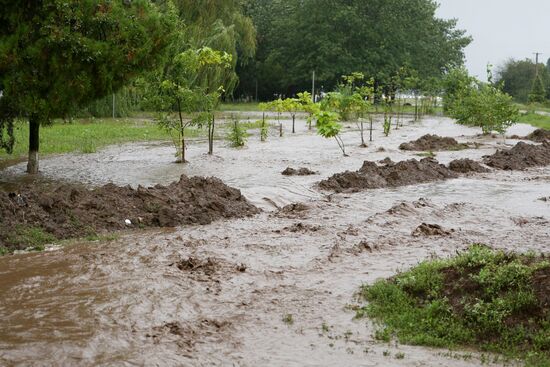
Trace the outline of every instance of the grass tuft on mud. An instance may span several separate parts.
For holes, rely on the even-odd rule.
[[[550,366],[550,262],[543,257],[507,253],[493,250],[483,245],[474,245],[466,251],[451,259],[427,261],[406,272],[362,288],[362,295],[369,303],[357,312],[357,317],[370,316],[384,325],[374,334],[378,339],[388,341],[393,337],[406,344],[451,348],[462,346],[479,348],[484,351],[501,353],[507,357],[525,359],[528,366]]]

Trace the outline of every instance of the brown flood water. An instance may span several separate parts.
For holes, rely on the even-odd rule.
[[[222,221],[208,225],[128,234],[111,243],[78,244],[37,254],[22,254],[0,258],[0,366],[479,366],[479,357],[460,359],[449,357],[447,351],[377,342],[373,336],[375,328],[369,320],[357,320],[347,306],[361,303],[355,295],[360,286],[394,274],[432,256],[449,256],[475,242],[516,251],[550,252],[550,204],[536,199],[550,195],[550,166],[521,172],[492,172],[436,183],[328,196],[317,191],[312,184],[337,172],[359,169],[364,159],[379,160],[388,156],[396,161],[415,157],[413,152],[400,152],[397,145],[429,133],[455,137],[460,142],[482,142],[481,148],[436,154],[442,164],[458,158],[479,158],[516,141],[475,137],[477,130],[456,126],[448,119],[428,119],[393,132],[388,139],[375,130],[375,140],[367,149],[359,148],[359,134],[351,129],[343,135],[352,156],[343,159],[335,142],[318,137],[306,130],[303,121],[297,121],[298,133],[260,143],[255,135],[244,150],[229,149],[218,143],[216,156],[208,157],[205,143],[196,143],[189,148],[190,165],[173,165],[173,149],[165,144],[138,144],[110,147],[93,155],[64,155],[43,161],[44,178],[79,181],[93,185],[108,182],[133,185],[167,183],[177,179],[182,172],[189,175],[215,175],[238,189],[265,212],[252,218]],[[450,236],[415,237],[410,234],[423,222],[454,230]],[[287,167],[307,167],[320,173],[316,176],[286,177],[279,173]],[[274,209],[293,202],[305,202],[308,210],[282,213]],[[4,172],[4,181],[16,182],[24,166],[18,165]],[[511,134],[525,135],[533,129],[520,125]],[[292,315],[293,324],[283,322],[285,315]],[[402,360],[394,357],[400,351],[406,355]],[[382,146],[387,152],[376,152]]]

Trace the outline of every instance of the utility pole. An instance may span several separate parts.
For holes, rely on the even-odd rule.
[[[541,54],[543,53],[537,52],[534,53],[535,57],[535,72],[536,70],[535,76],[538,76],[538,71],[539,59],[539,55],[543,55]]]
[[[315,100],[315,71],[313,71],[312,80],[312,99],[313,103],[317,102]]]

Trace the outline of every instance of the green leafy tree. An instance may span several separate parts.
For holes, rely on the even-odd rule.
[[[529,94],[528,101],[531,103],[543,103],[547,101],[546,91],[543,79],[541,75],[537,75],[535,78],[531,91]]]
[[[513,103],[512,97],[504,92],[496,86],[489,83],[484,83],[478,81],[476,87],[469,88],[459,99],[455,100],[450,110],[450,116],[456,119],[459,124],[476,127],[481,127],[483,134],[490,134],[493,130],[503,134],[508,127],[517,122],[519,115],[518,109]]]
[[[231,67],[224,71],[221,82],[224,86],[224,95],[231,95],[238,82],[238,77],[235,71],[237,65],[247,65],[254,56],[256,51],[256,31],[251,18],[245,15],[241,0],[172,0],[183,25],[182,29],[187,47],[197,49],[205,47],[228,53],[231,57]]]
[[[203,126],[208,125],[209,141],[213,141],[214,127],[213,112],[219,101],[220,95],[223,90],[223,86],[214,87],[208,81],[209,73],[222,69],[230,68],[232,57],[228,53],[213,50],[207,46],[197,50],[191,49],[176,55],[173,60],[166,65],[162,74],[153,74],[154,80],[149,83],[149,89],[146,103],[159,111],[158,123],[172,133],[177,150],[177,155],[181,163],[187,163],[185,153],[186,146],[185,130],[191,125]],[[175,109],[176,116],[172,113]]]
[[[238,119],[233,119],[233,123],[231,124],[229,133],[227,137],[229,142],[232,147],[237,148],[244,147],[248,138],[247,130],[240,124]]]
[[[520,60],[508,59],[497,71],[496,76],[497,82],[503,84],[503,91],[511,95],[518,102],[525,103],[529,102],[530,95],[533,91],[535,85],[540,90],[536,93],[538,100],[549,96],[548,91],[550,87],[550,70],[543,64],[536,65],[531,59]],[[536,80],[538,75],[542,80],[543,87],[535,84],[542,82]]]
[[[475,78],[470,76],[464,67],[451,69],[445,76],[442,81],[443,91],[443,108],[446,113],[450,113],[451,111],[458,102],[467,95],[470,94],[475,85]]]
[[[342,151],[344,156],[348,156],[345,149],[345,145],[340,135],[341,130],[342,126],[339,122],[339,116],[337,113],[329,111],[321,111],[316,114],[317,122],[317,133],[325,138],[334,138]]]
[[[288,98],[284,100],[283,101],[283,107],[286,112],[288,112],[292,119],[292,133],[295,133],[295,122],[297,113],[300,111],[302,106],[298,99],[292,98]]]
[[[277,113],[277,119],[279,126],[279,134],[281,138],[283,135],[283,126],[281,120],[281,116],[283,112],[285,112],[286,109],[284,101],[280,98],[277,98],[279,99],[260,105],[266,110],[273,111]]]
[[[163,57],[163,52],[171,41],[175,23],[170,14],[163,13],[156,4],[146,0],[122,1],[92,0],[73,0],[15,1],[1,0],[0,6],[0,85],[3,91],[1,114],[2,125],[9,132],[13,123],[10,116],[26,118],[29,122],[29,157],[27,172],[37,174],[39,167],[38,157],[41,125],[49,123],[53,118],[63,117],[97,99],[116,91],[138,74],[150,68]]]
[[[313,102],[312,95],[308,92],[297,93],[298,98],[298,102],[302,105],[301,109],[308,114],[307,119],[307,124],[310,131],[312,128],[312,122],[316,114],[320,111],[320,107],[318,103]]]
[[[472,40],[463,31],[456,29],[456,20],[444,20],[436,18],[437,2],[429,0],[245,0],[246,13],[253,18],[258,34],[258,49],[255,61],[239,69],[241,80],[238,93],[251,95],[255,89],[258,81],[259,97],[267,99],[275,93],[291,94],[297,91],[307,90],[311,84],[312,70],[316,75],[316,80],[330,90],[338,84],[342,75],[357,71],[373,76],[378,83],[387,84],[389,79],[403,64],[417,70],[421,79],[440,75],[450,66],[463,65],[463,50]]]

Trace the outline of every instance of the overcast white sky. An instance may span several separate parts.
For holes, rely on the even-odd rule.
[[[487,63],[493,64],[495,68],[511,57],[517,59],[534,58],[534,52],[542,52],[539,61],[545,63],[550,56],[550,0],[436,0],[441,4],[437,15],[441,18],[458,18],[458,28],[465,29],[473,38],[473,42],[466,50],[466,65],[471,74],[485,80]]]

